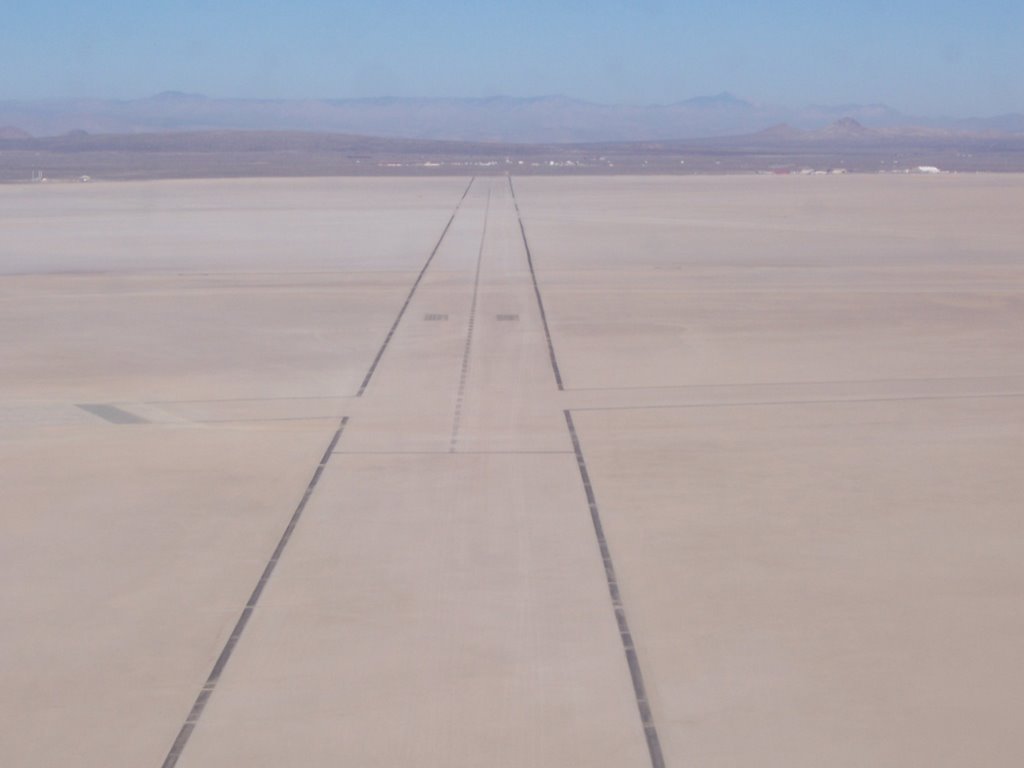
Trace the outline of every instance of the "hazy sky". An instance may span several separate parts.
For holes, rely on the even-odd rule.
[[[986,115],[1024,110],[1024,0],[851,0],[847,2],[780,0],[536,1],[495,4],[454,1],[355,3],[320,0],[175,0],[127,0],[8,2],[0,17],[0,98],[95,97],[136,98],[168,89],[240,97],[464,96],[563,94],[601,102],[662,103],[727,90],[751,100],[790,104],[880,102],[915,114]]]

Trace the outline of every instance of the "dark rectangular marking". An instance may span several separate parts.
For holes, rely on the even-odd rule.
[[[499,321],[519,321],[519,314],[497,314],[495,318]]]
[[[448,314],[432,313],[428,313],[424,315],[424,321],[448,321]]]
[[[150,423],[143,418],[110,404],[77,404],[78,408],[98,417],[110,423],[120,425]]]

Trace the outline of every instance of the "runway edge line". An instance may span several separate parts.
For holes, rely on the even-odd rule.
[[[374,359],[357,392],[356,397],[362,397],[370,382],[415,293],[447,234],[469,192],[476,178],[472,176],[442,232],[420,271]]]
[[[483,225],[476,264],[472,298],[467,327],[467,332],[461,364],[458,389],[452,429],[449,446],[449,453],[455,453],[456,450],[469,370],[470,356],[474,334],[475,320],[478,303],[481,270],[487,233],[488,222],[490,213],[491,189],[488,187],[488,192]]]
[[[544,304],[537,279],[532,256],[525,231],[525,228],[512,180],[512,175],[508,175],[508,182],[514,205],[530,272],[548,348],[550,361],[557,386],[559,391],[565,391],[553,344]]]
[[[637,653],[627,619],[619,588],[617,576],[605,535],[590,477],[570,410],[563,411],[575,454],[593,525],[594,530],[603,564],[608,588],[624,652],[632,681],[636,702],[648,749],[652,768],[666,768],[660,741],[647,694]]]
[[[302,515],[349,420],[347,416],[342,419],[303,494],[233,629],[162,764],[162,768],[174,768],[183,752],[237,645]]]

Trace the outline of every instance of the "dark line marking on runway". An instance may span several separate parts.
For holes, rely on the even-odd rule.
[[[712,402],[673,404],[574,407],[573,411],[605,411],[630,410],[675,409],[719,408],[754,406],[768,406],[871,403],[919,401],[998,399],[1010,399],[1024,397],[1024,392],[1011,392],[1009,393],[995,393],[952,395],[919,395],[865,398],[824,399],[757,401]]]
[[[472,298],[467,327],[467,332],[461,365],[452,429],[449,446],[449,453],[454,453],[456,449],[469,368],[470,356],[475,324],[475,318],[478,300],[481,269],[488,223],[491,195],[491,189],[489,186],[485,210],[484,221],[479,246],[474,279]]]
[[[528,265],[547,343],[550,361],[558,389],[562,391],[564,387],[558,364],[545,309],[536,275],[531,252],[529,247],[524,225],[514,188],[511,175],[508,175],[508,181],[527,258]]]
[[[373,361],[362,382],[355,397],[361,397],[368,386],[417,289],[440,247],[475,180],[473,176],[468,184],[436,243],[419,273]]]
[[[793,386],[843,385],[903,383],[956,382],[979,381],[999,381],[1024,378],[1024,374],[1009,374],[1005,375],[983,376],[919,377],[860,379],[779,381],[755,382],[711,383],[676,384],[640,386],[579,387],[566,389],[567,392],[617,391],[667,390],[692,389],[704,389],[715,388],[728,389]]]
[[[225,398],[182,400],[157,400],[143,401],[147,405],[174,405],[234,403],[255,402],[265,402],[319,400],[344,400],[353,399],[352,395],[329,395],[325,396],[284,396],[241,398]]]
[[[173,768],[177,763],[188,742],[232,655],[266,586],[270,579],[297,525],[348,422],[348,417],[343,417],[333,436],[271,556],[233,629],[229,638],[220,653],[205,683],[201,689],[186,719],[162,764],[162,768]]]
[[[337,420],[337,414],[330,414],[328,415],[318,415],[287,417],[254,417],[248,418],[244,417],[221,419],[188,419],[186,423],[203,424],[236,423],[286,422],[295,421],[312,421]]]
[[[564,415],[573,446],[605,572],[607,584],[618,628],[633,686],[636,702],[648,749],[652,768],[664,768],[665,764],[658,733],[655,725],[636,650],[628,623],[619,588],[616,573],[603,528],[596,499],[575,426],[570,411],[565,409]]]
[[[151,423],[145,419],[111,404],[77,404],[78,408],[113,424],[122,425]]]
[[[561,450],[462,450],[457,452],[457,455],[552,455],[571,455],[573,451]],[[335,451],[335,455],[452,455],[449,450],[436,450],[434,451]]]

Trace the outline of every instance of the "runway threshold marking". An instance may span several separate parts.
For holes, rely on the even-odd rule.
[[[343,417],[311,478],[302,496],[233,629],[186,718],[163,763],[161,768],[174,768],[186,746],[234,651],[297,525],[348,422],[348,417]]]
[[[529,246],[521,213],[513,184],[511,174],[507,178],[515,209],[529,268],[548,348],[550,361],[557,386],[559,391],[563,391],[564,387],[554,348],[546,313],[534,266],[531,252]]]
[[[462,357],[452,429],[449,446],[449,453],[455,453],[457,444],[468,375],[471,349],[474,332],[476,311],[478,302],[481,269],[488,223],[491,197],[491,191],[489,187],[485,209],[485,214],[476,263],[471,305],[468,319],[466,339]]]
[[[476,178],[472,177],[454,209],[441,234],[421,269],[396,317],[361,384],[355,397],[361,397],[368,386],[415,293],[423,278],[439,249]]]
[[[570,410],[564,410],[564,414],[577,462],[605,572],[606,580],[624,652],[632,681],[636,702],[648,749],[652,768],[664,768],[665,764],[659,737],[648,698],[637,653],[627,619],[614,566],[603,528],[597,503],[581,446]]]

